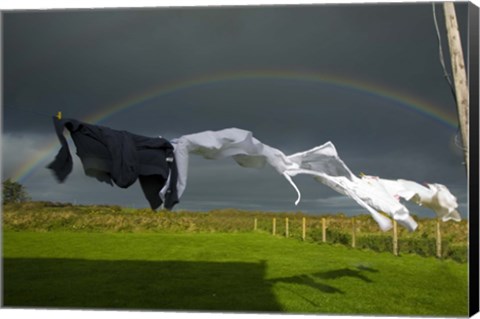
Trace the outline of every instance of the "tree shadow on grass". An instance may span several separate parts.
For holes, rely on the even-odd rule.
[[[70,259],[39,259],[5,258],[3,262],[4,276],[4,307],[29,308],[113,309],[209,311],[264,312],[279,312],[281,308],[271,290],[271,283],[265,280],[266,267],[265,263],[176,261],[109,261]]]

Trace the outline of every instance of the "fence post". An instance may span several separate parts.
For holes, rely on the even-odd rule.
[[[285,219],[285,237],[287,237],[288,239],[289,235],[289,220],[287,216]]]
[[[326,241],[326,219],[324,218],[322,218],[322,242],[325,243]]]
[[[442,256],[442,247],[441,236],[440,219],[437,219],[436,226],[436,254],[438,258],[441,258]]]
[[[257,229],[257,218],[254,218],[254,231],[258,230]]]
[[[356,221],[354,216],[352,219],[352,247],[355,248],[356,244]]]
[[[397,224],[396,220],[393,220],[393,254],[396,256],[398,256],[398,239]]]
[[[276,235],[276,218],[274,217],[272,221],[272,235]]]
[[[304,216],[302,219],[302,240],[305,241],[306,237],[306,219]]]

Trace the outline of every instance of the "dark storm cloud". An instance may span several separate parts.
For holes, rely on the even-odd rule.
[[[366,86],[376,84],[378,94],[329,83],[283,78],[237,78],[187,87],[154,97],[107,118],[102,124],[115,128],[151,136],[161,135],[169,139],[205,130],[238,127],[252,131],[259,140],[290,154],[332,141],[344,161],[356,174],[362,172],[387,178],[399,178],[442,183],[457,190],[459,198],[465,199],[465,177],[461,154],[453,144],[456,130],[412,109],[412,105],[382,96],[383,88],[435,106],[439,110],[455,115],[455,105],[438,60],[438,46],[430,4],[366,4],[301,6],[75,10],[12,12],[4,14],[4,80],[3,147],[2,151],[4,176],[18,170],[19,163],[6,150],[21,148],[26,157],[33,156],[55,138],[50,116],[61,110],[65,116],[82,119],[155,88],[188,80],[246,71],[267,70],[328,75],[335,75]],[[279,210],[294,210],[295,194],[288,184],[272,170],[245,170],[228,161],[213,164],[202,159],[192,159],[188,186],[180,208],[204,208],[221,206],[258,207]],[[56,184],[48,171],[39,166],[25,183],[34,198],[47,200],[57,193],[57,200],[83,202],[106,202],[145,207],[143,197],[138,188],[126,191],[110,188],[84,176],[79,167],[62,186]],[[330,204],[353,209],[356,205],[347,199],[341,206],[331,190],[309,179],[300,178],[305,201],[297,209],[318,211],[321,200],[331,198]],[[456,8],[464,46],[466,42],[467,5],[457,3]],[[446,58],[448,54],[444,32],[442,9],[438,6],[437,10]]]
[[[123,95],[139,93],[154,85],[226,70],[231,71],[246,69],[288,69],[347,75],[387,85],[400,85],[405,90],[421,93],[427,90],[438,92],[446,83],[431,83],[432,77],[442,74],[438,63],[428,63],[436,57],[436,43],[430,4],[415,5],[386,5],[334,5],[307,7],[285,7],[159,9],[60,11],[5,14],[5,65],[6,105],[40,107],[52,112],[61,107],[75,115],[81,116],[122,99]],[[439,102],[450,98],[448,90],[438,96]],[[6,122],[8,130],[15,127]]]

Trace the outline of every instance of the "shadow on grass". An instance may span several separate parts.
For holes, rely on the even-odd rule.
[[[333,286],[322,283],[315,280],[312,275],[297,275],[299,276],[294,276],[281,278],[277,278],[270,280],[273,283],[282,283],[295,284],[304,285],[318,290],[325,293],[338,293],[343,294],[344,292],[338,289]]]
[[[358,270],[354,269],[346,268],[330,271],[316,273],[312,275],[312,276],[323,279],[336,279],[344,277],[350,277],[359,279],[365,282],[371,283],[373,281],[369,279],[369,278],[362,274],[362,271],[378,272],[377,270],[373,270],[370,268],[367,269],[358,267]]]
[[[334,293],[345,294],[345,292],[331,285],[324,282],[319,282],[318,279],[325,280],[333,280],[338,279],[344,277],[350,277],[358,279],[368,283],[374,282],[362,273],[362,272],[366,271],[374,273],[379,271],[378,270],[371,268],[363,266],[358,266],[357,269],[344,268],[336,270],[332,270],[323,272],[318,272],[313,274],[288,277],[282,278],[277,278],[269,281],[276,283],[280,282],[285,283],[291,283],[295,284],[304,285],[318,290],[325,293]]]
[[[258,263],[227,262],[151,261],[109,261],[66,259],[27,259],[5,258],[3,262],[4,276],[4,306],[26,308],[119,309],[224,311],[250,312],[277,312],[282,310],[272,292],[271,283],[265,280],[266,264],[262,262]]]

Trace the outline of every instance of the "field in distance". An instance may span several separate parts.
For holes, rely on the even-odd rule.
[[[353,230],[355,230],[355,248],[373,250],[379,252],[392,252],[392,232],[382,232],[369,214],[360,215],[353,218],[340,213],[333,214],[309,215],[298,212],[284,212],[243,211],[234,209],[213,210],[206,212],[174,211],[163,211],[154,212],[149,209],[136,209],[104,205],[74,205],[66,203],[35,202],[28,203],[3,205],[3,231],[31,231],[35,232],[56,231],[83,232],[120,232],[124,233],[137,232],[200,233],[206,232],[213,233],[262,232],[310,242],[322,243],[325,238],[327,243],[351,246],[352,242]],[[420,226],[415,232],[409,232],[402,227],[398,227],[398,244],[400,254],[417,254],[423,256],[436,256],[437,219],[414,217]],[[468,251],[468,222],[464,220],[460,222],[441,222],[442,257],[466,263]],[[323,237],[323,223],[325,223],[326,233]],[[305,237],[302,231],[305,217]]]

